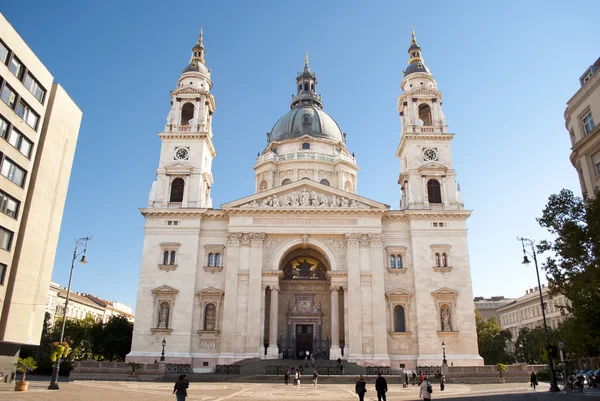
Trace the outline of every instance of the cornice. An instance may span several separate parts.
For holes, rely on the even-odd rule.
[[[588,94],[599,86],[600,86],[600,73],[596,72],[589,81],[582,86],[567,102],[567,107],[564,113],[565,120],[568,120],[570,115],[572,111],[576,109]]]
[[[396,152],[396,156],[399,158],[405,147],[407,142],[410,140],[424,141],[425,140],[434,140],[451,141],[455,134],[451,133],[402,133],[401,140]]]
[[[386,211],[385,210],[371,209],[331,208],[324,209],[302,208],[259,208],[261,207],[253,208],[248,207],[244,208],[237,208],[225,209],[228,214],[245,215],[279,214],[288,215],[292,214],[297,215],[359,215],[384,215]]]
[[[211,133],[207,131],[201,132],[177,131],[173,131],[171,132],[160,132],[158,135],[161,140],[168,139],[181,139],[186,140],[203,139],[208,147],[212,157],[215,157],[217,154],[214,145],[212,141],[212,137]]]
[[[171,217],[180,216],[195,216],[200,217],[206,215],[207,209],[205,208],[200,209],[196,208],[139,208],[140,212],[144,217],[153,216],[167,216]]]

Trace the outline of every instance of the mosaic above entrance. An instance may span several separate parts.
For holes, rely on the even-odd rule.
[[[318,260],[312,257],[306,256],[300,256],[289,261],[283,268],[284,275],[283,280],[327,280],[326,274],[328,269]]]

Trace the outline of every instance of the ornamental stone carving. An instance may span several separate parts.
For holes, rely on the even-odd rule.
[[[338,197],[334,195],[330,197],[324,194],[319,194],[315,191],[310,192],[305,188],[301,191],[294,192],[279,199],[276,195],[266,197],[260,200],[254,200],[241,206],[244,208],[338,208],[367,209],[371,207],[366,204],[356,200],[343,197]]]
[[[284,238],[276,236],[268,236],[265,240],[263,248],[263,256],[264,266],[272,266],[272,261],[276,253],[280,247],[284,240]]]
[[[249,246],[250,244],[250,237],[248,233],[243,233],[241,239],[241,245],[244,246]]]
[[[250,233],[249,236],[251,243],[252,246],[262,246],[264,242],[266,235],[265,233]]]
[[[370,239],[369,235],[365,234],[364,234],[360,236],[360,246],[363,247],[368,247],[370,244]]]
[[[340,269],[347,269],[346,248],[345,240],[341,237],[334,238],[330,237],[318,237],[317,239],[322,242],[326,244],[334,254],[338,265]]]
[[[361,234],[346,234],[346,241],[348,244],[349,245],[354,246],[358,245],[359,241],[361,237]]]
[[[384,236],[383,234],[369,234],[369,239],[372,245],[374,246],[378,246],[382,245]]]
[[[242,239],[242,233],[228,233],[227,236],[228,246],[239,246]]]

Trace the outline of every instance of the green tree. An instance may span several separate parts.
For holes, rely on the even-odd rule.
[[[104,326],[102,332],[102,337],[100,340],[99,348],[104,359],[111,361],[124,361],[126,355],[131,351],[131,345],[133,328],[133,324],[125,318],[121,316],[112,316],[108,322]]]
[[[564,294],[570,301],[564,308],[573,315],[564,331],[569,337],[569,341],[565,340],[565,349],[574,356],[600,356],[600,285],[600,188],[598,188],[593,199],[584,200],[580,197],[574,195],[572,191],[564,189],[558,194],[551,195],[542,213],[542,217],[536,220],[553,235],[556,239],[542,241],[538,246],[538,251],[551,253],[543,264],[549,283],[550,295]]]
[[[486,365],[495,365],[499,363],[509,363],[512,359],[506,350],[507,342],[511,340],[511,333],[507,330],[502,330],[496,317],[492,317],[486,321],[482,316],[479,310],[475,309],[476,324],[479,350],[480,355],[482,356]]]

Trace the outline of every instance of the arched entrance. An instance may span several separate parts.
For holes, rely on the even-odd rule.
[[[309,355],[314,354],[316,358],[329,359],[332,345],[332,316],[343,316],[343,305],[338,300],[337,291],[335,295],[337,313],[332,314],[332,301],[334,297],[331,290],[331,283],[327,273],[330,269],[329,261],[323,253],[306,245],[302,244],[288,250],[281,260],[279,268],[282,273],[279,280],[278,307],[277,319],[278,347],[283,358],[296,359],[305,357],[308,350]],[[265,310],[265,322],[269,325],[270,310]],[[265,333],[269,333],[269,328],[265,326]]]

